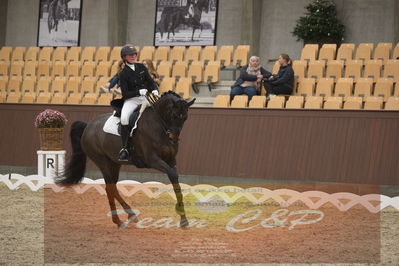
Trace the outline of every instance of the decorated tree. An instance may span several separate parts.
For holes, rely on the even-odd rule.
[[[305,44],[310,43],[322,44],[325,43],[335,43],[339,44],[343,39],[345,28],[343,24],[338,20],[337,15],[336,7],[333,1],[329,0],[315,0],[305,7],[307,11],[305,16],[299,18],[292,34],[297,37],[297,41],[303,40]]]

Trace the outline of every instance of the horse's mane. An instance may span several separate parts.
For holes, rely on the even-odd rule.
[[[156,103],[157,104],[161,104],[165,102],[166,101],[172,99],[170,100],[178,101],[178,100],[183,98],[178,94],[172,91],[168,91],[164,93],[163,93],[159,99]]]

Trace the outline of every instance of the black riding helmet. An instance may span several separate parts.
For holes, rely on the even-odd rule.
[[[124,56],[129,55],[136,54],[137,56],[137,51],[135,47],[131,45],[125,45],[121,50],[121,58],[123,59]]]

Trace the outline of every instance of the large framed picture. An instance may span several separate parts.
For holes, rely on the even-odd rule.
[[[217,14],[218,8],[218,0],[157,0],[156,11],[156,17],[154,35],[154,46],[171,46],[182,45],[186,46],[197,45],[215,45],[216,39]]]
[[[82,0],[40,0],[40,5],[38,29],[38,46],[77,46],[79,45],[81,13]]]

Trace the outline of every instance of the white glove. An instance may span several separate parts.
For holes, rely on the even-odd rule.
[[[139,92],[141,96],[145,96],[148,90],[146,89],[140,89]]]
[[[157,90],[153,90],[152,93],[153,95],[158,96],[159,94]]]

